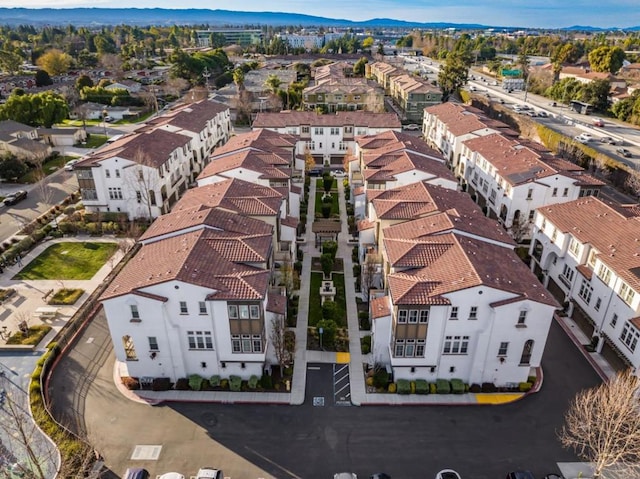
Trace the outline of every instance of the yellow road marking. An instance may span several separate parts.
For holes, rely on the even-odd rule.
[[[480,404],[505,404],[513,402],[521,398],[525,394],[521,393],[507,393],[501,394],[497,393],[487,394],[479,393],[475,394],[477,403]]]
[[[336,355],[336,363],[339,364],[348,364],[350,361],[350,354],[347,352],[337,352]]]

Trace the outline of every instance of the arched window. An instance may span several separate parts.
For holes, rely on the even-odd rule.
[[[524,345],[521,357],[520,364],[522,365],[526,365],[530,364],[531,357],[534,344],[534,340],[527,340]]]
[[[128,360],[137,360],[137,356],[135,350],[134,344],[132,338],[128,335],[126,335],[122,337],[123,345],[127,361]]]

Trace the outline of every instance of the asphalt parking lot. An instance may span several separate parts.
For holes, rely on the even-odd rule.
[[[175,470],[187,475],[204,465],[220,466],[231,479],[282,478],[326,479],[339,471],[352,471],[363,477],[382,470],[395,478],[433,478],[438,470],[447,467],[458,469],[464,479],[501,479],[510,469],[529,468],[539,477],[557,470],[556,463],[577,460],[572,453],[561,448],[556,436],[568,404],[577,391],[598,384],[599,380],[586,361],[556,324],[552,325],[544,361],[545,375],[542,391],[519,402],[503,406],[427,407],[348,407],[334,402],[333,367],[328,365],[309,371],[306,403],[299,407],[259,405],[221,405],[190,403],[175,403],[155,407],[132,403],[120,395],[113,385],[113,355],[104,352],[106,327],[101,321],[95,321],[79,339],[75,349],[59,366],[52,382],[54,409],[62,413],[74,410],[84,415],[88,440],[104,455],[107,465],[120,475],[128,467],[147,467],[153,475]],[[163,445],[157,461],[133,461],[131,457],[136,445]],[[313,397],[325,396],[324,406],[313,406]],[[75,398],[75,391],[82,391],[82,401]]]

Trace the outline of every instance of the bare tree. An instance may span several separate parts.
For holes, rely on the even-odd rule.
[[[284,368],[289,365],[292,359],[293,355],[292,351],[287,343],[285,322],[283,315],[276,315],[271,322],[271,335],[270,339],[280,368],[280,375],[283,376]]]
[[[638,477],[638,464],[640,464],[640,379],[629,371],[625,371],[598,387],[579,392],[572,402],[565,416],[565,424],[559,433],[559,437],[564,447],[571,448],[583,459],[592,463],[594,469],[593,478],[600,478],[604,472],[613,477]]]
[[[100,58],[100,63],[102,67],[108,70],[111,70],[117,81],[123,77],[123,60],[119,55],[107,53],[108,54],[103,54]]]
[[[636,167],[629,171],[627,177],[625,181],[625,186],[636,198],[640,197],[640,170]]]
[[[140,210],[136,214],[140,216],[147,216],[151,221],[153,218],[153,207],[157,207],[162,198],[157,198],[156,191],[159,185],[159,181],[160,175],[157,168],[153,165],[149,156],[140,149],[134,155],[133,160],[137,165],[127,169],[125,176],[125,182],[130,190],[133,192],[134,198],[140,206]]]
[[[364,296],[365,300],[369,300],[369,293],[372,288],[378,284],[380,276],[380,267],[382,260],[381,256],[370,253],[366,255],[364,263],[362,264],[361,279],[361,291]]]

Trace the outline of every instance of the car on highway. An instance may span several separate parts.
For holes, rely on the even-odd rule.
[[[401,127],[405,130],[411,131],[415,131],[420,130],[420,126],[416,124],[408,124]]]
[[[19,190],[15,192],[8,195],[4,198],[3,203],[8,206],[13,205],[14,205],[19,202],[26,198],[27,198],[28,193],[23,190]]]
[[[620,147],[622,148],[616,148],[616,152],[623,156],[623,157],[630,158],[632,157],[632,154],[628,149]]]
[[[593,138],[590,134],[586,133],[581,133],[581,134],[574,137],[574,141],[575,140],[583,144],[585,144],[592,140]]]
[[[455,470],[449,469],[446,469],[439,471],[436,476],[436,479],[461,479],[461,476]]]
[[[604,127],[605,125],[603,120],[599,118],[594,118],[592,121],[592,125],[598,127]]]
[[[73,160],[71,160],[65,163],[64,168],[67,171],[73,171],[74,169],[74,165],[80,161],[81,160],[75,159]]]
[[[543,111],[541,110],[536,112],[536,116],[544,118],[548,117],[548,115],[546,111]]]

